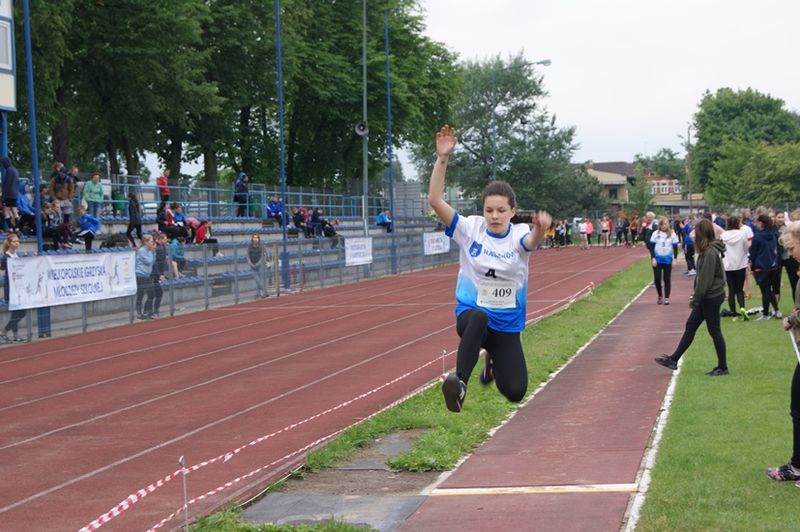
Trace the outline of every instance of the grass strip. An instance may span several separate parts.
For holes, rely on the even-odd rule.
[[[297,477],[335,466],[384,435],[402,430],[427,429],[410,450],[394,457],[386,464],[395,471],[446,471],[452,469],[461,458],[470,453],[488,438],[489,431],[500,424],[518,405],[510,403],[492,386],[481,386],[477,376],[483,366],[479,363],[470,381],[466,402],[460,414],[451,414],[445,407],[439,386],[435,386],[411,398],[402,404],[350,429],[320,449],[309,454]],[[522,336],[529,377],[529,393],[534,390],[571,357],[598,332],[652,280],[652,270],[644,259],[616,274],[595,288],[591,296],[577,301],[565,309],[540,321],[527,329]],[[239,522],[234,508],[200,520],[192,529],[202,532],[234,531],[247,532],[282,530],[344,531],[351,529],[305,528],[261,528]],[[211,522],[218,515],[217,521],[225,525],[219,526]]]
[[[717,364],[712,341],[703,328],[699,331],[694,343],[686,353],[668,419],[658,451],[650,485],[637,529],[641,531],[699,530],[750,531],[796,529],[800,526],[794,516],[800,500],[800,491],[790,482],[773,482],[765,476],[765,468],[785,464],[791,454],[791,420],[789,414],[789,398],[791,379],[797,361],[787,334],[782,328],[781,320],[755,321],[745,321],[723,318],[723,335],[726,341],[730,376],[712,378],[704,374]],[[784,314],[790,310],[792,300],[785,282],[781,306]]]

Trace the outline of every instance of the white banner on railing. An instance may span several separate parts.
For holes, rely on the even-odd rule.
[[[361,237],[351,238],[349,237],[345,239],[345,262],[346,266],[354,266],[367,264],[371,264],[373,260],[372,255],[372,237]]]
[[[424,255],[429,255],[447,253],[450,251],[450,238],[444,232],[426,232],[424,235]]]
[[[136,294],[135,259],[135,251],[110,253],[80,254],[10,258],[8,262],[10,310],[26,309],[120,297]]]

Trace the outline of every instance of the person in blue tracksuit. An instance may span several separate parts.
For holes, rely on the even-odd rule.
[[[682,228],[683,243],[687,269],[687,271],[683,274],[687,276],[692,276],[696,275],[694,240],[692,234],[694,230],[695,222],[695,214],[690,214]]]
[[[80,218],[80,230],[76,237],[83,239],[86,251],[92,251],[92,243],[96,235],[100,228],[100,221],[92,215],[88,214],[86,208],[80,206],[79,210]]]
[[[677,248],[679,243],[678,237],[670,226],[669,220],[664,216],[659,220],[657,229],[653,232],[650,238],[649,245],[654,276],[655,285],[658,295],[657,304],[670,305],[671,279],[671,274],[674,252]],[[662,289],[662,278],[663,280],[663,292]]]
[[[533,219],[533,230],[526,223],[512,224],[511,220],[516,212],[516,198],[510,184],[493,180],[484,189],[482,198],[483,216],[461,216],[443,198],[446,171],[450,156],[457,143],[454,130],[445,124],[436,135],[437,158],[432,172],[429,190],[429,203],[446,227],[446,232],[460,247],[459,263],[460,267],[456,289],[456,330],[461,338],[458,349],[456,370],[444,379],[442,389],[447,409],[459,413],[463,406],[469,378],[483,351],[485,363],[480,379],[483,385],[495,381],[499,391],[510,401],[520,402],[526,394],[528,376],[520,335],[525,328],[529,257],[552,223],[551,215],[541,210]]]

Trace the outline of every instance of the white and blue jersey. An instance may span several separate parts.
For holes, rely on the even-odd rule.
[[[656,260],[657,264],[672,264],[673,260],[673,248],[677,248],[679,241],[678,236],[673,232],[670,234],[664,231],[658,230],[653,232],[649,242],[653,245],[653,256]]]
[[[462,217],[455,213],[452,222],[445,232],[460,246],[460,268],[456,290],[456,316],[469,309],[479,309],[488,314],[489,328],[501,332],[520,332],[525,329],[528,274],[529,251],[522,241],[530,231],[528,224],[512,224],[504,235],[496,235],[489,232],[484,216]]]

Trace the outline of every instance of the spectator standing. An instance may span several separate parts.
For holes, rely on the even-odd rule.
[[[558,248],[566,246],[567,221],[562,219],[558,223],[556,226],[556,239]]]
[[[769,319],[773,317],[781,317],[778,307],[778,303],[772,288],[776,275],[779,279],[780,274],[777,251],[777,233],[768,214],[760,214],[756,220],[757,227],[750,248],[750,268],[761,291],[762,297],[762,315],[757,320]],[[775,310],[770,312],[771,306]]]
[[[80,230],[77,235],[77,237],[83,240],[85,244],[85,251],[92,251],[92,244],[101,225],[99,220],[87,212],[85,208],[81,206],[79,210],[80,217],[79,221],[80,225]]]
[[[235,181],[234,202],[237,203],[236,217],[246,217],[247,214],[249,191],[249,178],[246,173],[240,172]]]
[[[610,219],[607,214],[604,214],[600,221],[600,225],[602,242],[603,247],[610,247],[610,235],[612,224]],[[600,244],[600,242],[597,243]]]
[[[141,240],[141,245],[136,252],[135,267],[135,272],[137,285],[136,304],[137,319],[142,320],[151,318],[152,314],[154,295],[154,288],[152,282],[152,276],[153,266],[155,262],[155,242],[152,235],[146,233]],[[143,300],[145,296],[147,297],[143,307]]]
[[[681,230],[683,238],[684,255],[686,260],[687,270],[683,275],[688,276],[692,276],[696,275],[695,262],[695,252],[693,235],[695,222],[695,214],[690,214],[687,218]]]
[[[580,245],[581,249],[588,249],[589,244],[588,243],[588,236],[587,232],[588,228],[587,219],[584,219],[579,222],[578,226],[580,238]]]
[[[135,192],[132,191],[128,193],[128,204],[127,208],[128,214],[128,223],[126,231],[126,235],[132,247],[136,247],[136,243],[132,235],[133,231],[136,230],[136,236],[141,242],[142,236],[142,209]]]
[[[247,252],[247,262],[250,267],[251,273],[257,285],[257,290],[256,299],[268,297],[264,284],[262,268],[264,261],[264,256],[263,249],[259,235],[253,233]]]
[[[95,173],[91,175],[91,180],[85,183],[83,187],[83,199],[86,203],[88,213],[95,218],[99,218],[100,213],[103,200],[103,190],[99,173]]]
[[[151,273],[151,281],[153,289],[153,301],[150,318],[159,318],[160,307],[163,296],[163,291],[160,282],[167,278],[168,268],[174,267],[168,257],[166,246],[167,246],[167,236],[160,232],[155,238],[155,259]]]
[[[725,280],[723,262],[725,247],[721,241],[715,240],[713,224],[709,219],[701,219],[695,230],[695,243],[699,256],[697,263],[697,275],[693,294],[690,299],[691,312],[685,326],[685,330],[673,354],[669,356],[663,355],[655,358],[656,363],[673,370],[677,369],[678,361],[692,343],[698,328],[705,320],[707,329],[712,338],[718,359],[716,367],[706,374],[715,377],[729,374],[726,356],[726,344],[721,331],[719,310],[725,296]]]
[[[793,453],[788,463],[784,465],[770,468],[765,471],[770,479],[778,481],[800,481],[800,362],[795,366],[790,391],[790,411],[793,429]],[[794,221],[788,225],[787,229],[781,237],[783,245],[789,252],[795,261],[800,261],[800,222]],[[794,307],[791,313],[783,321],[783,328],[787,331],[794,331],[794,341],[800,340],[800,294],[794,293]],[[799,344],[795,349],[800,348]],[[800,487],[800,482],[796,485]]]
[[[749,319],[745,308],[744,285],[745,277],[748,264],[748,255],[749,243],[745,232],[741,230],[739,218],[734,215],[729,218],[726,227],[721,236],[721,240],[725,245],[725,254],[723,260],[728,290],[728,300],[729,308],[726,314],[730,316],[737,316],[736,303],[738,301],[739,309],[738,313],[744,321]]]
[[[168,203],[170,199],[169,179],[170,171],[169,169],[164,169],[162,175],[157,178],[157,186],[161,202]]]
[[[8,259],[18,257],[18,250],[20,243],[18,235],[12,233],[7,235],[2,247],[3,253],[0,259],[0,268],[5,272],[4,295],[6,302],[10,302],[10,277],[8,271]],[[4,331],[0,338],[4,342],[24,342],[26,340],[18,336],[18,325],[27,312],[23,309],[11,311],[9,319],[5,326]]]
[[[19,174],[17,170],[12,164],[9,158],[5,157],[0,160],[0,164],[3,168],[2,189],[2,193],[3,213],[6,225],[13,231],[19,233],[19,229],[17,226],[19,215],[17,206],[20,189]]]
[[[671,274],[674,251],[678,246],[679,240],[677,236],[671,228],[669,221],[666,217],[662,217],[659,221],[657,228],[652,234],[650,240],[651,263],[654,273],[654,282],[658,295],[657,304],[670,305],[671,281]],[[663,293],[662,290],[662,279],[663,281]]]
[[[593,222],[590,218],[586,218],[586,233],[588,245],[590,248],[592,245],[592,236],[594,232],[594,226]]]
[[[631,222],[629,226],[630,236],[630,242],[633,247],[637,246],[638,242],[638,236],[640,225],[640,220],[638,216],[635,216]]]
[[[376,226],[381,227],[385,229],[386,233],[393,233],[393,222],[390,209],[387,208],[380,212],[376,218]]]
[[[54,163],[54,170],[51,176],[48,188],[48,194],[53,201],[61,215],[61,219],[64,224],[70,224],[73,212],[73,205],[72,201],[75,195],[75,186],[72,180],[68,178],[66,174],[63,170],[63,164],[59,163]]]

